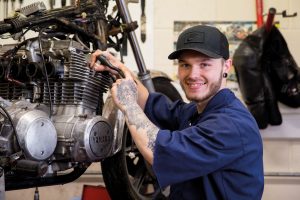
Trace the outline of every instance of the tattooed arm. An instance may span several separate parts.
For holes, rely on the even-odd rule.
[[[139,150],[147,161],[151,164],[153,163],[153,154],[154,146],[157,134],[159,130],[147,117],[143,112],[147,99],[149,95],[148,90],[144,86],[125,65],[107,51],[102,51],[98,50],[91,55],[91,61],[90,65],[94,70],[99,71],[109,71],[117,76],[116,72],[103,65],[96,63],[96,57],[100,55],[104,55],[112,64],[120,69],[125,73],[126,79],[118,79],[113,85],[111,91],[113,99],[117,106],[121,109],[125,116],[127,124],[133,139],[135,142]]]
[[[111,88],[113,98],[117,106],[121,109],[125,116],[127,125],[130,131],[132,137],[139,150],[145,159],[151,164],[153,164],[153,154],[156,137],[159,130],[159,128],[152,123],[147,117],[144,113],[140,106],[138,105],[137,100],[138,95],[137,92],[137,87],[135,83],[132,79],[118,79],[116,83],[114,83],[112,89]]]
[[[145,87],[136,77],[126,66],[115,57],[107,51],[96,50],[91,56],[90,67],[97,71],[108,71],[117,76],[118,76],[117,72],[113,70],[112,70],[104,65],[102,65],[96,62],[96,57],[100,55],[104,55],[112,64],[122,70],[124,73],[125,74],[136,82],[138,91],[138,99],[137,101],[140,107],[141,107],[143,111],[148,97],[149,96],[149,92],[148,91]]]

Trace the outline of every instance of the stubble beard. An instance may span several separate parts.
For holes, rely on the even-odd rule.
[[[180,84],[185,93],[187,99],[196,103],[199,103],[206,102],[214,96],[220,89],[222,84],[222,79],[223,79],[222,75],[223,73],[222,71],[219,77],[218,81],[215,82],[210,84],[208,89],[206,93],[202,95],[196,95],[190,96],[188,95],[186,90],[185,90],[182,82],[180,82]]]

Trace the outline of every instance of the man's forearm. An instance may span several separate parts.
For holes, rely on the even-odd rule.
[[[122,111],[125,115],[126,121],[129,129],[131,133],[133,139],[139,150],[147,161],[151,164],[153,163],[153,154],[156,137],[159,130],[147,117],[140,106],[137,101],[141,95],[146,102],[148,95],[147,91],[142,95],[140,93],[141,91],[137,89],[139,83],[135,83],[133,79],[128,78],[126,79],[118,79],[113,85],[112,90],[112,95],[116,104]]]
[[[138,148],[146,160],[151,164],[153,163],[153,154],[154,150],[155,142],[159,128],[152,123],[147,117],[141,108],[137,103],[133,103],[133,104],[126,106],[124,113],[126,117],[127,124],[132,136],[132,137],[136,144]]]

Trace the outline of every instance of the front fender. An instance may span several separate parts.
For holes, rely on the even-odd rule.
[[[189,102],[189,100],[187,100],[185,94],[180,85],[179,81],[174,80],[170,78],[167,74],[161,71],[155,70],[150,70],[150,74],[152,79],[155,83],[156,79],[165,79],[169,81],[171,85],[175,88],[181,97],[182,100],[186,102]]]
[[[103,108],[102,116],[107,119],[110,124],[113,128],[113,141],[112,148],[108,156],[110,156],[116,154],[121,148],[122,144],[122,140],[124,131],[125,123],[125,118],[123,114],[117,107],[114,103],[111,95],[109,93],[108,96],[105,101]]]
[[[164,72],[157,70],[150,70],[150,74],[152,79],[159,78],[165,78],[169,80],[170,81],[172,81],[172,79]]]
[[[165,78],[169,80],[170,81],[172,81],[172,79],[164,72],[157,70],[156,70],[150,69],[152,70],[148,70],[150,71],[150,75],[152,79],[159,78]],[[136,77],[138,77],[137,73],[138,74],[136,71],[134,73]]]

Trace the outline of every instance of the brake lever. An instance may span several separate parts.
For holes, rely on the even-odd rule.
[[[104,65],[115,71],[123,78],[125,78],[125,76],[122,70],[121,70],[115,66],[111,64],[108,60],[104,55],[99,55],[101,56],[97,56],[97,60],[98,60],[100,61],[102,65]]]

